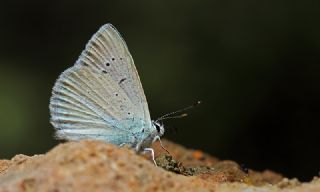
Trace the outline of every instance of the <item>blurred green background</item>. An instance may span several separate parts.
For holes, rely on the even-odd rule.
[[[187,118],[165,122],[169,133],[165,136],[190,148],[202,149],[221,159],[232,159],[253,169],[262,170],[268,168],[290,177],[297,177],[303,180],[309,180],[319,172],[320,122],[319,88],[320,78],[320,1],[303,0],[295,1],[212,0],[140,1],[121,0],[117,1],[39,1],[4,1],[0,7],[0,158],[10,158],[19,153],[31,155],[45,152],[57,144],[53,137],[54,131],[49,122],[48,106],[52,87],[59,74],[74,63],[88,40],[101,25],[110,22],[118,29],[126,41],[137,66],[145,91],[153,118],[181,108],[199,99],[204,103],[192,110]],[[177,133],[173,135],[173,129],[177,129]]]

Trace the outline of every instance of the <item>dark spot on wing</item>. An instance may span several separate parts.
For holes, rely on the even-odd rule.
[[[108,62],[104,65],[109,66],[110,66],[110,63]]]
[[[127,78],[123,78],[119,81],[118,85],[119,84],[123,83],[126,79]]]
[[[132,113],[128,112],[128,116],[129,115]]]
[[[118,93],[116,93],[115,96],[118,96]]]
[[[122,60],[121,56],[120,59],[121,60]]]
[[[108,72],[106,70],[102,70],[102,72],[106,74]]]
[[[144,129],[142,129],[142,133],[144,133]]]
[[[113,57],[112,60],[113,61],[116,59]]]

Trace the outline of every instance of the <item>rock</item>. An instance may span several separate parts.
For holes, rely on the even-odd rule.
[[[22,155],[17,155],[10,160],[0,160],[0,192],[27,191],[25,192],[39,191],[43,192],[48,191],[56,192],[63,191],[75,191],[79,192],[84,191],[156,191],[223,191],[228,192],[249,190],[270,191],[320,191],[320,181],[317,177],[311,183],[301,183],[296,180],[290,180],[272,172],[259,173],[251,170],[245,172],[237,163],[230,161],[221,161],[200,151],[194,150],[189,150],[179,145],[166,141],[164,143],[165,147],[169,150],[170,155],[165,153],[156,143],[154,147],[158,156],[156,160],[159,166],[155,166],[148,155],[142,156],[127,148],[119,148],[113,145],[97,141],[82,141],[80,142],[68,142],[57,146],[47,153],[43,155],[28,156]]]

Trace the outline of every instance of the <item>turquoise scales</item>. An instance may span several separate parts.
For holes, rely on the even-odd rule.
[[[160,138],[164,132],[163,126],[158,123],[151,120],[147,102],[137,71],[130,53],[124,41],[116,29],[110,24],[106,24],[99,29],[90,40],[74,65],[62,73],[54,85],[50,102],[51,124],[56,128],[56,136],[61,139],[72,140],[78,140],[87,139],[100,140],[118,145],[122,145],[126,144],[136,149],[136,151],[151,151],[154,160],[153,150],[149,147],[153,141]]]

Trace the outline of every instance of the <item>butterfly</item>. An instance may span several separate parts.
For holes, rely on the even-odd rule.
[[[81,140],[85,139],[100,140],[120,146],[127,145],[133,148],[138,152],[150,152],[155,165],[154,151],[150,146],[154,141],[159,140],[162,147],[165,149],[162,144],[160,138],[164,133],[164,126],[159,120],[151,121],[148,105],[140,79],[131,55],[125,42],[115,27],[111,24],[105,24],[94,34],[85,47],[75,64],[63,72],[56,81],[53,88],[49,106],[51,117],[50,121],[56,131],[57,138],[67,140]]]

